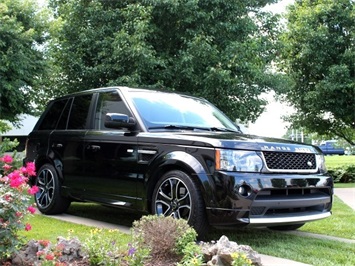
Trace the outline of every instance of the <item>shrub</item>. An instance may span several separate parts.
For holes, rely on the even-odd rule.
[[[329,174],[332,176],[335,183],[351,183],[355,182],[355,165],[346,165],[344,166],[331,169],[328,170]]]
[[[19,246],[22,242],[17,233],[20,229],[30,230],[31,228],[30,224],[24,224],[24,219],[27,213],[35,213],[35,208],[30,205],[30,195],[34,194],[38,191],[38,187],[34,186],[31,189],[27,182],[30,176],[35,175],[35,167],[33,163],[29,163],[24,167],[17,169],[13,167],[14,161],[13,157],[9,155],[5,155],[0,158],[0,212],[0,260],[9,257],[12,253],[16,251]]]
[[[163,261],[168,258],[174,259],[177,261],[183,257],[185,250],[189,243],[194,243],[196,240],[197,234],[193,228],[188,225],[186,220],[180,219],[175,219],[171,217],[157,216],[149,215],[147,216],[143,216],[139,221],[135,221],[132,229],[135,242],[139,244],[138,248],[149,248],[151,257],[155,260],[161,260]]]

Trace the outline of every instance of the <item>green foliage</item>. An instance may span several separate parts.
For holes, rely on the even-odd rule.
[[[35,0],[0,0],[0,74],[0,119],[6,120],[12,122],[19,122],[18,114],[34,114],[36,110],[33,104],[35,100],[39,95],[39,91],[41,79],[46,71],[43,45],[47,38],[47,18],[45,12],[39,12]]]
[[[88,252],[90,265],[138,265],[143,265],[143,261],[149,253],[149,250],[143,249],[138,250],[134,248],[132,244],[128,244],[128,252],[126,247],[122,246],[118,240],[121,234],[118,234],[118,230],[109,230],[110,234],[106,235],[102,234],[103,230],[98,228],[96,228],[91,230],[90,235],[84,242],[83,246],[87,254]]]
[[[258,97],[262,92],[267,92],[281,82],[269,67],[275,58],[277,49],[278,17],[261,10],[266,4],[277,2],[273,0],[258,1],[218,0],[207,1],[187,0],[157,0],[133,1],[71,0],[64,1],[52,0],[50,4],[54,11],[56,19],[53,23],[51,34],[53,38],[50,47],[54,68],[47,84],[59,94],[110,85],[124,85],[175,90],[205,97],[214,103],[233,119],[250,120],[254,121],[264,109],[266,102]]]
[[[337,168],[331,169],[328,170],[329,174],[332,176],[335,183],[355,183],[355,164],[351,165],[350,165]]]
[[[0,134],[3,133],[7,132],[7,131],[11,130],[11,127],[6,121],[0,120]],[[1,117],[1,106],[0,108],[0,119]],[[0,105],[1,103],[1,102],[0,100]],[[1,100],[1,96],[0,99]]]
[[[183,253],[185,247],[190,243],[196,241],[197,234],[194,229],[187,224],[186,220],[180,219],[175,219],[171,217],[158,216],[154,215],[150,215],[144,216],[138,221],[135,221],[132,229],[134,238],[136,242],[140,243],[139,248],[150,249],[150,256],[153,258],[166,258],[173,257],[179,258]]]
[[[321,135],[334,136],[344,139],[350,144],[355,145],[355,66],[354,62],[355,54],[354,37],[355,31],[355,2],[351,0],[341,0],[337,1],[329,0],[296,0],[287,13],[287,29],[281,37],[282,45],[280,66],[289,78],[289,82],[281,92],[289,103],[296,109],[296,113],[287,118],[295,128],[304,128]]]

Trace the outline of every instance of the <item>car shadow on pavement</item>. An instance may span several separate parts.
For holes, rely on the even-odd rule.
[[[132,227],[134,221],[138,220],[145,214],[141,214],[126,210],[124,210],[112,207],[105,206],[93,203],[85,203],[73,202],[69,208],[66,213],[72,215],[79,217],[88,218],[103,222],[115,224],[123,226]]]

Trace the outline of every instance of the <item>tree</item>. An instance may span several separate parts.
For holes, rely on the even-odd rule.
[[[46,41],[46,19],[43,13],[39,12],[34,0],[0,0],[0,119],[12,122],[17,122],[19,114],[33,114],[37,111],[33,101],[38,96],[36,88],[40,87],[40,77],[45,71],[45,59],[40,47]],[[6,129],[4,121],[1,124],[1,131]]]
[[[256,0],[250,1],[228,0],[155,0],[133,1],[79,0],[52,0],[50,3],[61,26],[55,34],[52,44],[52,56],[58,70],[53,77],[54,82],[51,87],[57,87],[59,91],[64,93],[111,85],[125,85],[181,91],[209,99],[231,117],[254,121],[263,110],[266,102],[258,96],[263,92],[267,92],[277,84],[277,77],[272,73],[270,65],[275,57],[277,48],[276,41],[278,17],[262,11],[262,7],[278,0]]]
[[[296,0],[295,4],[289,8],[287,15],[287,30],[282,36],[283,47],[281,54],[281,69],[286,73],[290,80],[289,86],[280,92],[295,109],[296,113],[287,119],[292,122],[294,128],[304,128],[312,132],[331,137],[338,137],[344,139],[350,144],[355,145],[355,25],[355,2],[351,0]]]

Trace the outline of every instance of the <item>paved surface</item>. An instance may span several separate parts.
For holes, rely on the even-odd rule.
[[[130,234],[130,229],[129,227],[97,221],[92,219],[85,218],[74,216],[67,214],[60,214],[62,215],[47,216],[61,220],[79,224],[83,224],[100,228],[114,229],[118,229],[122,232]],[[263,266],[308,266],[310,265],[286,259],[260,254]],[[335,195],[341,199],[345,203],[355,210],[355,188],[336,188],[335,191]],[[355,243],[355,240],[351,240],[334,237],[309,233],[299,231],[287,232],[287,233],[304,236],[317,238],[328,239],[336,241],[340,241],[348,243]]]
[[[335,195],[345,203],[349,205],[354,211],[355,209],[355,188],[335,188],[334,191]]]

